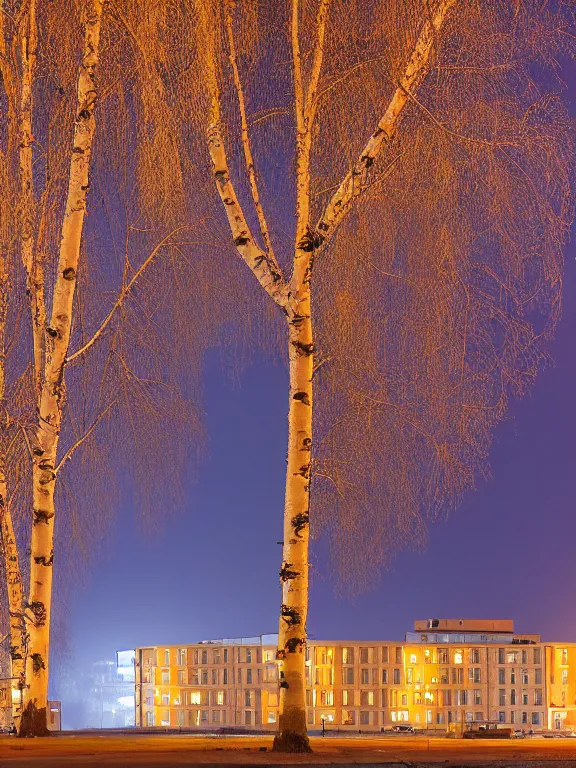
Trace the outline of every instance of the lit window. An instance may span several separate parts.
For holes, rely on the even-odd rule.
[[[200,692],[191,692],[190,695],[190,702],[191,704],[195,704],[197,705],[201,703],[201,696]]]
[[[411,654],[410,657],[410,663],[412,664],[416,664],[417,662],[417,658],[416,654]]]
[[[454,663],[457,664],[462,664],[463,662],[463,655],[462,651],[455,651],[454,654]]]
[[[268,714],[268,723],[276,723],[276,712],[274,711],[269,711]]]
[[[223,705],[224,703],[224,691],[218,691],[217,694],[217,704],[219,705]]]

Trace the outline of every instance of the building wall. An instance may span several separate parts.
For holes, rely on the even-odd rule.
[[[576,644],[550,645],[542,643],[497,645],[454,643],[447,644],[333,641],[310,641],[307,651],[307,696],[309,729],[321,729],[323,719],[329,729],[377,731],[403,722],[431,730],[446,731],[452,722],[489,721],[526,730],[576,725]],[[278,687],[275,644],[251,638],[246,641],[137,649],[136,656],[136,726],[198,727],[204,729],[234,727],[275,730],[278,716]]]

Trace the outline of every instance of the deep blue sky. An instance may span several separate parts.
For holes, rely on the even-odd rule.
[[[100,658],[112,658],[115,650],[153,643],[186,643],[208,638],[275,632],[280,597],[277,574],[280,558],[285,446],[286,379],[284,369],[259,363],[248,370],[240,387],[232,390],[220,379],[216,358],[208,367],[207,419],[210,438],[209,457],[198,484],[191,488],[185,513],[167,518],[151,537],[142,533],[129,509],[83,585],[76,588],[68,618],[70,649],[80,667]],[[567,253],[564,313],[552,351],[556,364],[542,373],[531,395],[513,407],[510,420],[499,426],[491,456],[494,477],[469,495],[448,521],[432,525],[426,551],[401,554],[390,571],[375,581],[372,591],[353,600],[336,597],[335,586],[318,556],[312,584],[309,632],[312,637],[399,639],[417,617],[511,617],[520,632],[541,632],[544,638],[576,640],[576,615],[572,609],[576,570],[575,544],[576,452],[576,250]],[[258,454],[246,450],[245,435]]]

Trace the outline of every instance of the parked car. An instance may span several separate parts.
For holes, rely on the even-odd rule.
[[[392,727],[392,731],[398,733],[415,733],[415,729],[412,725],[404,724],[399,724]]]

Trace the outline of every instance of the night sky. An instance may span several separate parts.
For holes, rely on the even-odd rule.
[[[277,574],[280,564],[286,439],[287,377],[283,368],[261,361],[247,370],[239,387],[231,388],[222,378],[217,352],[208,357],[206,413],[209,437],[208,454],[198,482],[186,489],[187,506],[180,515],[168,516],[150,533],[145,533],[128,501],[119,513],[119,521],[67,603],[56,608],[66,615],[66,634],[57,640],[52,695],[58,692],[58,662],[64,660],[69,670],[87,671],[94,661],[113,658],[116,650],[151,644],[187,644],[203,639],[254,635],[277,631],[280,592]],[[564,311],[551,351],[555,364],[542,372],[529,396],[513,405],[507,420],[497,428],[491,454],[492,478],[468,496],[447,521],[433,524],[425,551],[401,553],[388,573],[375,576],[372,591],[354,598],[339,597],[320,541],[314,548],[308,632],[311,638],[401,639],[414,620],[435,617],[480,617],[513,618],[518,632],[540,632],[544,639],[576,641],[576,616],[573,605],[576,576],[576,248],[572,245],[566,252]],[[246,451],[244,440],[247,433],[254,450]]]
[[[308,630],[312,638],[399,639],[417,617],[513,617],[519,632],[540,632],[544,638],[576,641],[576,615],[572,609],[576,570],[575,460],[576,410],[576,268],[574,247],[567,254],[564,313],[552,351],[556,364],[542,372],[531,395],[514,405],[508,421],[499,426],[491,455],[493,478],[479,486],[447,521],[432,525],[426,551],[400,554],[392,569],[374,581],[373,591],[355,598],[339,597],[320,545],[315,548]],[[212,356],[207,369],[207,416],[210,439],[209,456],[198,483],[189,489],[187,510],[169,518],[149,536],[144,533],[128,507],[83,587],[78,587],[68,619],[70,651],[80,667],[102,658],[112,658],[115,650],[149,644],[183,644],[205,639],[275,632],[280,598],[277,574],[281,551],[276,542],[281,538],[286,424],[286,375],[282,368],[259,363],[248,370],[239,388],[231,389],[221,378],[217,355]],[[242,446],[246,433],[258,448],[258,460]]]

